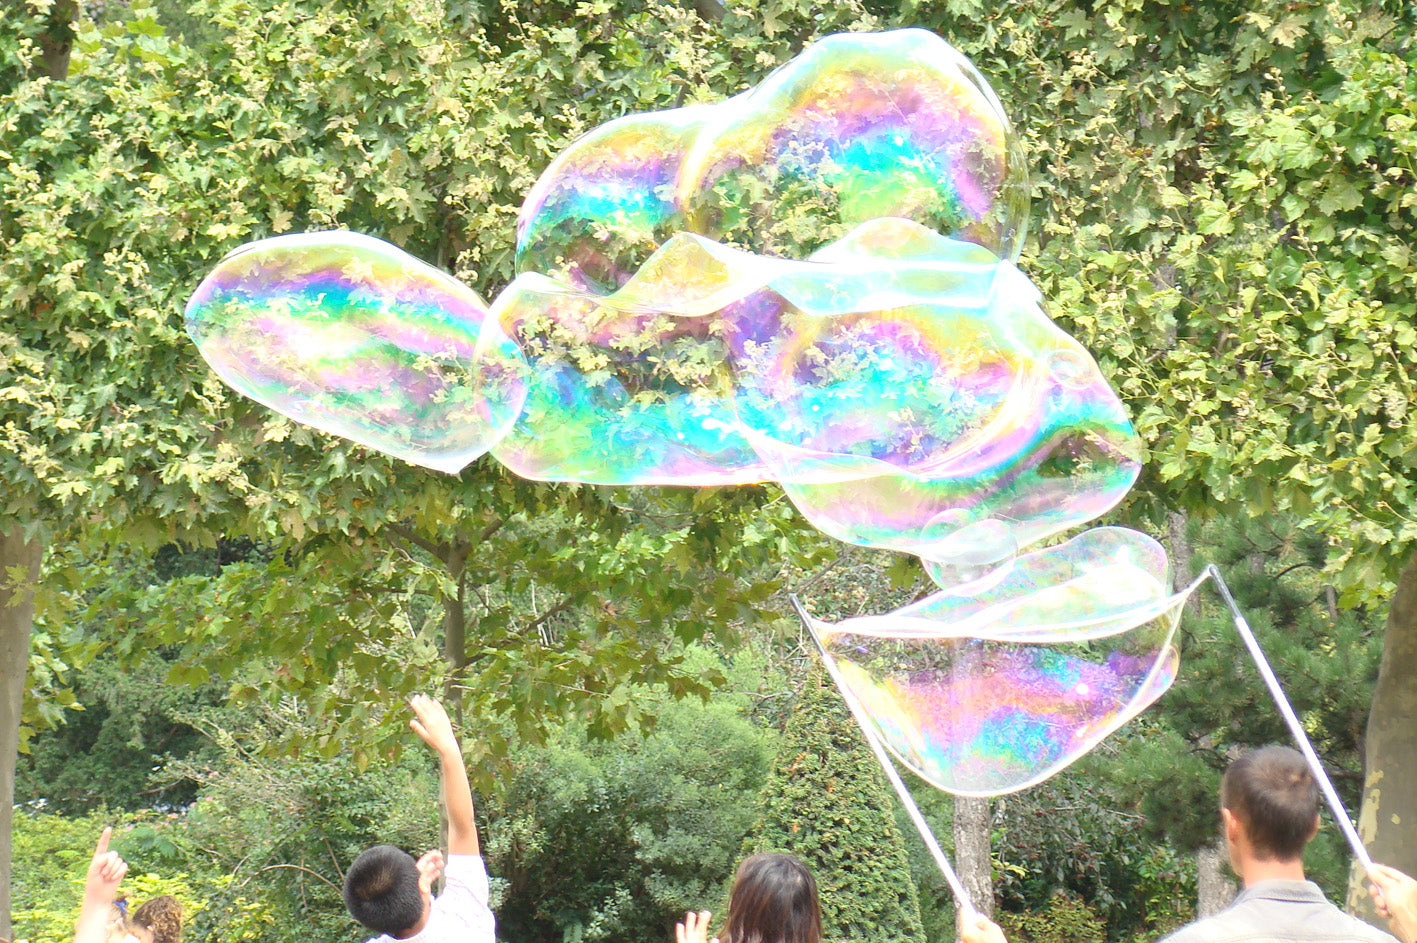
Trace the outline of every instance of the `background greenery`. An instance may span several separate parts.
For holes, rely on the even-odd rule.
[[[1417,348],[1417,270],[1411,263],[1417,112],[1411,4],[1340,2],[894,3],[743,0],[717,16],[707,3],[205,0],[87,4],[22,0],[0,22],[0,510],[45,548],[27,676],[4,664],[6,683],[26,685],[13,873],[16,931],[34,941],[64,939],[76,895],[72,878],[100,819],[115,819],[140,892],[173,886],[193,904],[192,939],[357,939],[332,888],[354,851],[376,838],[419,847],[436,841],[431,768],[408,744],[397,702],[414,689],[443,688],[459,699],[509,940],[619,940],[664,934],[679,909],[719,902],[736,855],[761,820],[790,824],[794,812],[758,801],[810,672],[808,649],[785,614],[781,587],[795,586],[825,618],[890,608],[925,586],[913,563],[825,544],[772,488],[633,492],[519,482],[489,462],[439,477],[303,429],[227,392],[181,333],[181,306],[199,276],[234,245],[274,233],[340,226],[388,238],[492,295],[510,278],[515,212],[535,176],[575,135],[619,114],[723,98],[753,83],[814,37],[839,30],[927,25],[970,55],[999,91],[1033,161],[1035,227],[1023,261],[1061,323],[1095,354],[1128,403],[1152,455],[1137,492],[1113,517],[1160,534],[1184,510],[1196,559],[1223,565],[1352,809],[1359,801],[1383,606],[1417,526],[1409,413]],[[1204,607],[1186,616],[1182,674],[1171,694],[1082,764],[1037,789],[993,803],[996,896],[1017,939],[1148,938],[1191,915],[1195,849],[1213,836],[1214,785],[1231,749],[1285,737],[1224,618]],[[900,823],[924,938],[950,936],[949,893]],[[1347,854],[1327,829],[1308,864],[1332,894],[1341,897]],[[917,789],[942,838],[949,833],[950,802]],[[891,928],[916,939],[908,901],[902,916]],[[876,864],[900,872],[891,841]],[[67,71],[47,73],[72,43]]]

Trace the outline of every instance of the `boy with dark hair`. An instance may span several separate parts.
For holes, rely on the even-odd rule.
[[[364,851],[353,863],[345,877],[344,898],[350,912],[360,923],[380,934],[371,943],[399,940],[420,943],[495,943],[495,919],[488,905],[488,880],[479,847],[472,798],[462,754],[448,716],[438,701],[420,694],[409,702],[416,716],[409,725],[440,758],[442,789],[448,820],[448,856],[445,864],[441,851],[432,850],[417,860],[392,845],[379,845]],[[432,888],[440,875],[446,879],[443,893],[434,899]]]

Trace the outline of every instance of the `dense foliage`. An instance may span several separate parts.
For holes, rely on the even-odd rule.
[[[508,889],[499,909],[499,933],[507,940],[595,941],[668,939],[686,911],[716,907],[723,885],[735,868],[737,850],[758,815],[759,796],[774,752],[775,731],[750,722],[755,694],[724,692],[708,705],[692,701],[665,704],[663,696],[647,691],[643,695],[660,717],[653,733],[642,736],[630,733],[609,742],[588,742],[583,730],[571,725],[546,747],[521,753],[489,827],[489,861]],[[734,676],[756,688],[766,679],[783,680],[755,658],[741,658]],[[698,664],[711,663],[701,652]]]
[[[196,926],[214,939],[267,938],[313,923],[339,938],[329,881],[341,857],[383,825],[416,774],[392,759],[402,723],[383,707],[418,687],[450,685],[488,733],[468,747],[482,785],[513,784],[522,834],[539,834],[536,815],[566,816],[580,786],[542,793],[508,773],[507,757],[584,773],[583,785],[671,814],[673,799],[635,761],[553,730],[567,712],[626,749],[666,711],[647,708],[637,683],[674,695],[710,693],[724,674],[685,660],[685,643],[778,631],[769,611],[781,558],[809,566],[808,587],[835,593],[841,614],[911,593],[917,575],[908,562],[870,571],[836,567],[772,490],[641,493],[520,483],[489,463],[439,478],[298,427],[232,395],[207,372],[182,332],[180,306],[200,273],[237,243],[275,233],[339,225],[386,237],[491,293],[508,280],[515,209],[534,177],[576,133],[626,112],[722,98],[755,81],[811,38],[838,29],[925,24],[970,54],[999,90],[1033,160],[1036,224],[1023,261],[1061,320],[1096,355],[1128,402],[1153,455],[1135,498],[1118,516],[1159,527],[1165,510],[1266,522],[1211,540],[1349,798],[1361,763],[1361,716],[1379,645],[1368,610],[1387,593],[1416,532],[1417,449],[1408,430],[1417,354],[1417,270],[1410,249],[1417,190],[1417,76],[1408,5],[1397,0],[1269,3],[1039,0],[1022,5],[742,0],[718,20],[669,2],[419,0],[335,6],[310,0],[110,0],[70,27],[75,3],[29,0],[6,7],[0,36],[0,520],[49,541],[25,714],[36,727],[56,723],[78,697],[93,713],[61,738],[37,742],[29,779],[75,809],[90,799],[61,750],[92,746],[132,793],[145,766],[166,764],[186,693],[147,698],[140,713],[111,709],[158,679],[227,694],[257,721],[207,723],[218,750],[189,821],[207,851],[176,843],[155,874],[234,872]],[[1178,686],[1083,791],[1112,801],[1066,819],[1067,794],[1004,805],[997,844],[1005,904],[1080,927],[1078,893],[1114,936],[1175,917],[1172,856],[1119,858],[1117,814],[1140,815],[1177,853],[1205,839],[1217,772],[1229,747],[1284,736],[1221,619],[1192,621]],[[590,932],[624,888],[641,922],[708,887],[708,871],[684,871],[680,890],[656,890],[654,844],[674,836],[650,828],[624,883],[597,900],[562,901],[547,934]],[[122,569],[163,544],[206,553],[235,538],[258,550],[191,567]],[[266,793],[300,828],[275,836],[245,807]],[[1068,825],[1045,836],[1010,819],[1020,808]],[[727,824],[704,825],[714,844],[696,855],[720,869]],[[1332,888],[1342,855],[1328,845],[1315,868]],[[66,79],[48,66],[70,41],[75,55]],[[17,835],[62,831],[28,818]]]

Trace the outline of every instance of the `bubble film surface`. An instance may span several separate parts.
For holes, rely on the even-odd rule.
[[[774,319],[756,324],[757,337],[741,337],[735,360],[739,409],[751,440],[799,508],[819,529],[846,542],[900,550],[950,564],[999,562],[1020,547],[1094,518],[1123,498],[1140,468],[1137,441],[1119,401],[1087,352],[1043,315],[1037,290],[1016,268],[974,245],[940,236],[905,220],[870,222],[813,257],[819,268],[773,283],[785,300]],[[850,280],[839,277],[842,268],[860,273]]]
[[[452,277],[379,240],[351,233],[328,232],[277,237],[249,244],[228,255],[202,282],[185,308],[188,331],[211,366],[234,389],[297,420],[427,467],[454,473],[500,440],[522,407],[526,360],[491,318],[479,296]]]
[[[489,307],[453,278],[376,239],[339,232],[266,239],[233,252],[198,288],[187,308],[188,329],[209,362],[233,388],[298,420],[425,466],[454,473],[486,451],[524,478],[612,485],[728,485],[776,480],[815,527],[845,542],[917,554],[942,591],[894,614],[813,626],[837,681],[862,704],[891,750],[934,784],[954,792],[987,794],[1021,788],[1065,766],[1165,690],[1176,670],[1174,630],[1183,594],[1172,594],[1161,549],[1139,533],[1101,528],[1044,551],[1029,548],[1103,515],[1123,498],[1139,471],[1141,447],[1121,404],[1089,354],[1046,317],[1039,292],[1015,264],[1026,227],[1027,181],[1018,141],[987,82],[952,47],[925,30],[826,37],[734,99],[615,120],[573,142],[529,192],[517,223],[517,276]]]
[[[1028,787],[1064,768],[1161,695],[1174,679],[1179,659],[1173,636],[1188,592],[1172,593],[1164,551],[1148,537],[1122,528],[1096,528],[1062,545],[1023,555],[978,580],[942,591],[889,615],[813,626],[834,677],[855,697],[890,750],[912,770],[941,789],[964,795],[995,795]]]
[[[518,222],[518,271],[537,271],[604,292],[618,288],[675,232],[692,232],[759,254],[800,260],[865,221],[888,217],[908,218],[939,233],[987,248],[997,257],[1016,261],[1026,229],[1028,194],[1026,160],[1001,105],[985,80],[964,57],[932,32],[911,29],[875,34],[838,34],[813,43],[751,90],[726,101],[621,118],[583,136],[554,161],[528,195]]]
[[[685,159],[678,187],[694,230],[761,253],[798,257],[813,245],[802,240],[804,228],[822,232],[822,244],[867,220],[888,217],[909,218],[941,233],[981,244],[1003,258],[1017,259],[1026,217],[1024,166],[1003,111],[984,80],[962,56],[933,34],[922,30],[828,36],[771,75],[751,93],[717,110]]]

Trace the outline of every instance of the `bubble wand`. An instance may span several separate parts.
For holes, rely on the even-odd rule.
[[[874,732],[864,710],[837,673],[834,660],[822,644],[816,633],[813,618],[794,594],[789,597],[804,627],[808,630],[822,657],[824,664],[842,695],[874,755],[896,793],[955,897],[962,919],[968,920],[977,913],[962,883],[939,844],[890,758],[886,749]]]
[[[1235,626],[1273,697],[1296,743],[1313,773],[1338,825],[1359,861],[1369,873],[1373,870],[1373,862],[1311,744],[1309,739],[1270,666],[1253,632],[1235,601],[1219,570],[1214,564],[1209,564],[1205,571],[1214,581],[1220,595],[1232,613]]]

